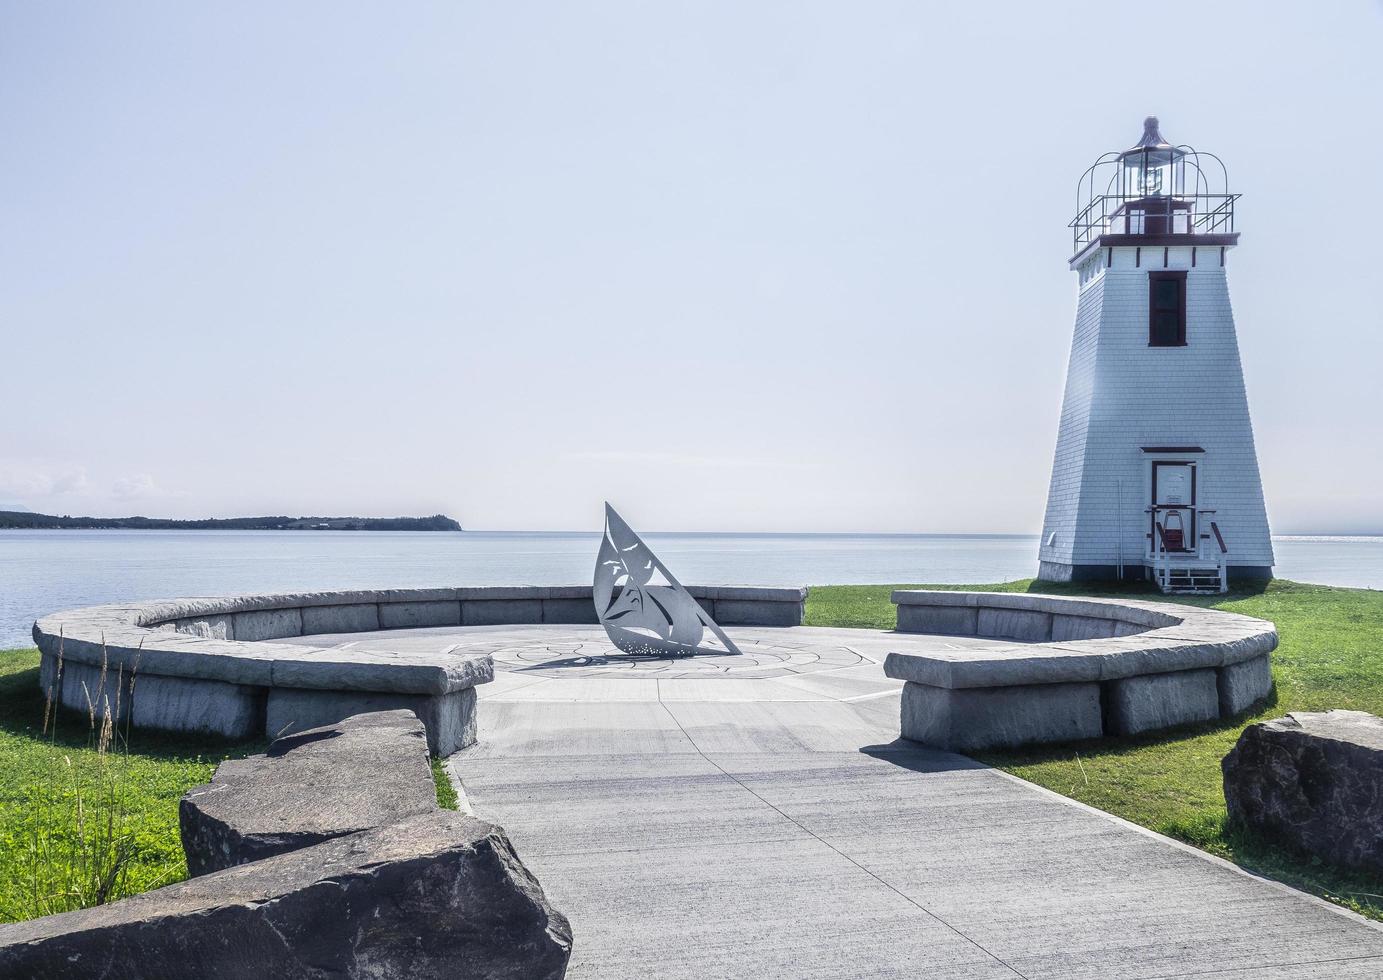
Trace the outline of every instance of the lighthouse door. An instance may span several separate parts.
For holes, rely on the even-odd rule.
[[[1152,530],[1154,550],[1160,550],[1159,539],[1167,552],[1188,552],[1196,550],[1197,537],[1196,518],[1196,469],[1194,463],[1158,461],[1152,465],[1152,515],[1156,525]]]

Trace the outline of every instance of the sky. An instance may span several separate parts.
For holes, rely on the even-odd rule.
[[[596,529],[608,498],[637,526],[653,530],[1035,532],[1041,527],[1075,307],[1070,231],[1078,176],[1101,152],[1133,145],[1150,113],[1171,141],[1213,151],[1227,161],[1243,239],[1228,268],[1270,518],[1277,533],[1383,531],[1383,454],[1380,433],[1383,310],[1378,297],[1383,9],[1379,3],[812,3],[7,3],[0,10],[0,502],[44,513],[157,516],[450,514],[472,529]]]

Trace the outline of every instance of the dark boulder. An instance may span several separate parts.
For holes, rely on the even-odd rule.
[[[211,874],[103,906],[0,927],[0,976],[41,980],[109,977],[124,980],[299,980],[433,980],[469,978],[543,980],[564,976],[572,942],[568,921],[548,904],[538,883],[521,864],[502,830],[464,814],[440,811]]]
[[[1342,867],[1383,871],[1383,719],[1361,711],[1334,710],[1320,713],[1300,712],[1245,728],[1233,750],[1222,761],[1225,797],[1230,820]]]
[[[333,725],[276,739],[265,754],[221,763],[210,783],[191,790],[180,802],[179,813],[182,841],[190,873],[196,876],[275,855],[438,809],[422,722],[411,711],[397,710],[355,715]]]

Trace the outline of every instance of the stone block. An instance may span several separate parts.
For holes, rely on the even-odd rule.
[[[540,598],[547,599],[580,599],[593,600],[593,588],[589,585],[582,586],[551,586],[542,588]]]
[[[276,739],[265,754],[221,763],[211,782],[186,793],[179,805],[181,837],[190,872],[194,877],[434,811],[437,806],[423,723],[410,711],[397,710],[351,716],[336,724]]]
[[[1052,618],[1051,642],[1060,642],[1114,637],[1116,622],[1111,619],[1072,615],[1054,614]]]
[[[542,619],[544,623],[565,624],[596,624],[598,619],[592,597],[583,598],[546,598],[542,600]]]
[[[109,712],[117,722],[122,724],[128,719],[131,701],[130,671],[110,666],[106,668],[63,658],[59,674],[57,657],[45,653],[41,658],[40,683],[46,697],[51,696],[56,703],[84,714],[93,715],[97,721],[104,719]]]
[[[106,905],[0,926],[0,976],[38,980],[107,977],[123,980],[246,980],[250,978],[374,978],[385,980],[561,980],[573,945],[569,923],[548,903],[540,885],[520,861],[502,830],[463,813],[438,811],[182,882]]]
[[[1216,669],[1199,669],[1136,676],[1108,682],[1107,703],[1109,734],[1129,735],[1186,724],[1216,720],[1220,716]]]
[[[804,602],[796,601],[785,602],[772,600],[727,598],[717,595],[714,601],[714,619],[720,626],[799,626],[802,622],[804,611]]]
[[[456,597],[463,601],[535,600],[560,597],[577,597],[564,594],[566,587],[530,586],[477,586],[456,588]],[[590,589],[586,586],[584,594],[590,595]]]
[[[131,723],[137,728],[149,728],[217,735],[237,739],[257,736],[263,731],[266,688],[213,681],[145,674],[137,676],[132,691]]]
[[[256,641],[269,640],[302,635],[302,620],[300,608],[287,609],[270,609],[240,612],[233,615],[233,624],[234,636],[237,641]]]
[[[947,750],[968,751],[1020,746],[1025,744],[1095,738],[1102,734],[1100,690],[1097,683],[1031,685],[1016,687],[976,688],[952,690],[909,682],[904,685],[901,705],[901,734],[905,738]]]
[[[897,630],[901,632],[947,635],[975,636],[977,627],[978,611],[975,607],[899,604],[896,611]]]
[[[462,623],[466,626],[525,624],[537,624],[543,622],[543,600],[539,598],[502,599],[466,599],[461,603]]]
[[[59,693],[57,688],[58,674],[58,657],[54,654],[42,653],[40,658],[39,677],[39,687],[45,698],[58,699]]]
[[[303,635],[377,631],[380,627],[378,606],[375,602],[345,605],[306,606],[301,609]]]
[[[274,738],[335,724],[351,716],[373,712],[405,709],[414,712],[425,726],[429,752],[445,756],[473,744],[476,737],[476,693],[473,687],[441,695],[421,695],[356,691],[336,691],[287,688],[274,688],[269,691],[266,708],[265,735]]]
[[[695,598],[710,598],[717,601],[724,599],[729,600],[754,601],[784,603],[790,605],[804,603],[807,597],[807,589],[800,587],[726,586],[700,587],[691,585],[687,591]]]
[[[460,602],[455,600],[437,600],[382,603],[378,606],[379,629],[400,629],[445,626],[459,626],[461,621]]]
[[[224,640],[234,640],[233,619],[228,615],[216,615],[196,618],[187,618],[174,621],[173,625],[176,631],[187,635]]]
[[[1218,688],[1221,717],[1231,717],[1247,710],[1258,702],[1268,697],[1272,690],[1273,682],[1269,655],[1264,655],[1249,660],[1224,666],[1218,671]]]
[[[977,636],[1011,639],[1030,642],[1045,642],[1050,640],[1052,631],[1052,614],[1046,612],[999,608],[980,607],[978,611],[976,632]]]
[[[1326,712],[1301,712],[1247,727],[1222,763],[1225,797],[1230,821],[1349,870],[1383,873],[1383,732],[1383,719],[1361,711],[1334,710]]]
[[[377,596],[377,600],[381,606],[423,602],[444,601],[450,602],[458,600],[457,589],[450,587],[445,588],[417,588],[381,590]]]
[[[891,591],[890,600],[894,605],[954,606],[976,607],[986,602],[995,594],[945,590],[907,589]]]
[[[395,654],[347,649],[314,649],[294,648],[293,656],[274,661],[273,686],[277,688],[305,688],[326,691],[359,691],[427,695],[439,695],[493,681],[493,663],[490,656],[443,652],[435,653],[420,652]]]

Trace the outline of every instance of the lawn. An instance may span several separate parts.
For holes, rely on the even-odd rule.
[[[1028,780],[1383,920],[1383,877],[1346,874],[1226,827],[1219,764],[1247,723],[1293,711],[1345,707],[1383,714],[1383,592],[1329,588],[1279,581],[1256,593],[1178,600],[1274,620],[1282,641],[1272,660],[1277,689],[1272,702],[1252,716],[1150,736],[1095,741],[984,755],[983,760]],[[85,715],[60,711],[54,740],[43,736],[44,701],[37,685],[37,651],[0,651],[0,922],[32,917],[39,906],[35,894],[53,894],[53,882],[34,881],[29,857],[36,822],[32,790],[56,776],[59,839],[76,833],[71,794],[62,792],[69,769],[87,773],[99,766]],[[183,878],[187,870],[178,838],[177,801],[186,790],[208,780],[220,759],[262,750],[262,743],[232,743],[134,731],[128,753],[114,753],[108,762],[118,774],[133,850],[124,893],[133,893]],[[805,618],[809,625],[891,628],[895,620],[890,591],[910,586],[813,587]],[[1082,590],[1023,581],[989,586],[939,586],[1079,594]],[[440,766],[433,766],[442,805],[458,805]]]
[[[43,734],[45,699],[38,685],[39,653],[35,650],[0,650],[0,922],[16,921],[87,904],[72,888],[74,860],[37,862],[32,858],[40,826],[48,827],[46,839],[61,856],[79,837],[91,841],[109,830],[97,819],[101,809],[92,806],[93,793],[98,795],[103,771],[112,777],[105,785],[114,786],[123,816],[115,828],[116,836],[128,839],[129,857],[125,875],[111,898],[137,893],[186,878],[187,870],[178,830],[178,799],[189,789],[209,781],[219,761],[264,750],[263,741],[239,742],[144,731],[130,732],[128,753],[118,739],[103,762],[96,748],[87,715],[62,709],[54,714],[50,737]],[[432,770],[441,806],[456,809],[457,797],[436,759]],[[79,832],[73,777],[81,780],[85,795],[83,821]]]
[[[38,652],[34,650],[0,651],[0,921],[15,921],[84,904],[77,896],[69,893],[66,875],[74,862],[39,863],[30,858],[40,823],[50,827],[50,839],[61,852],[79,837],[73,778],[81,779],[87,793],[82,834],[88,841],[101,830],[90,805],[102,768],[87,715],[62,709],[53,716],[50,738],[43,735],[45,702],[38,685]],[[262,747],[253,743],[237,746],[222,741],[148,732],[134,732],[129,754],[113,747],[105,763],[115,782],[124,813],[123,826],[130,839],[130,856],[125,879],[112,898],[147,890],[186,877],[186,862],[179,842],[177,800],[189,789],[210,779],[217,763],[228,756],[250,752]],[[44,815],[56,813],[57,819],[44,821]]]
[[[1202,605],[1271,620],[1279,628],[1280,646],[1272,655],[1276,695],[1257,713],[1230,721],[1141,736],[983,754],[982,760],[1037,784],[1350,907],[1373,918],[1383,919],[1383,877],[1344,873],[1313,860],[1301,858],[1226,825],[1220,763],[1247,724],[1295,711],[1351,708],[1383,715],[1383,592],[1334,588],[1276,581],[1260,592],[1208,597],[1164,597],[1154,593],[1145,597]],[[807,624],[892,628],[895,612],[888,598],[892,589],[923,586],[813,587],[807,605]],[[927,587],[1106,595],[1076,588],[1024,581],[986,586],[931,586]]]

